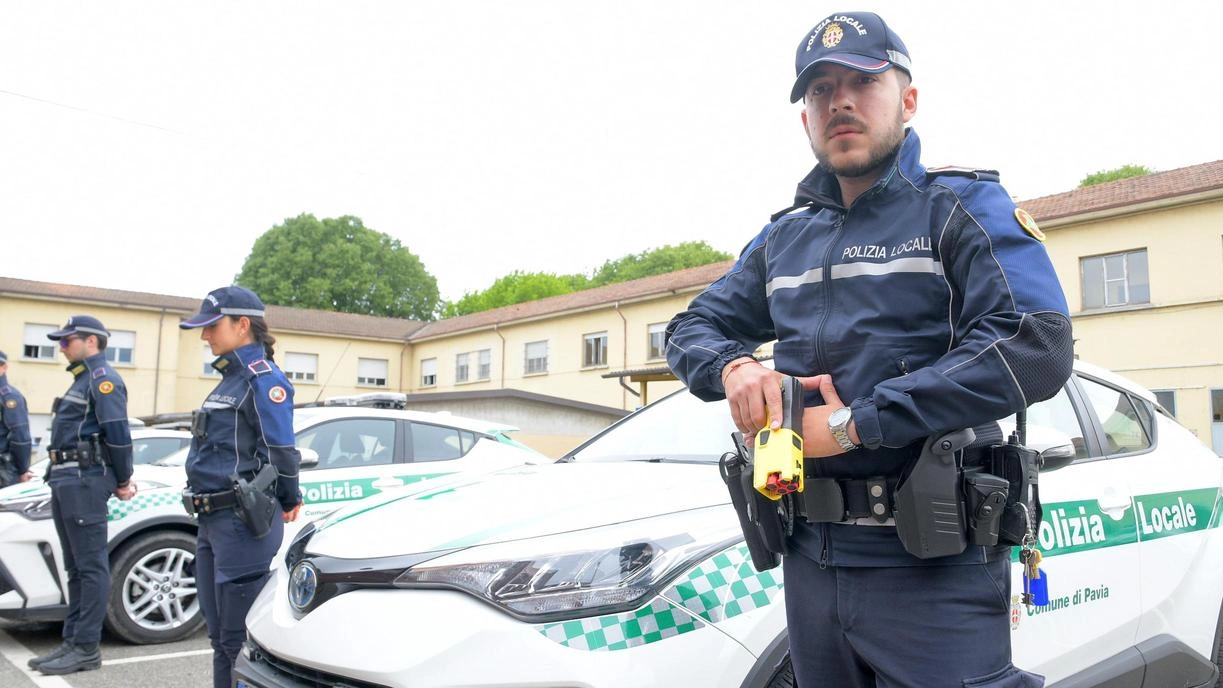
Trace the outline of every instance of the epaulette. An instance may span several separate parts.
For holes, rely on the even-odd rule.
[[[250,372],[256,375],[268,373],[272,370],[271,366],[267,360],[263,359],[259,359],[250,363],[247,367]]]
[[[996,170],[980,169],[956,166],[943,166],[941,167],[927,168],[926,175],[931,177],[944,176],[954,176],[965,177],[981,181],[1000,182],[1000,173]]]

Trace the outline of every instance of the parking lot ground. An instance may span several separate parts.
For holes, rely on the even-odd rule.
[[[158,645],[130,645],[103,634],[102,651],[103,662],[102,669],[63,676],[45,676],[27,667],[27,659],[50,650],[60,643],[60,624],[16,624],[0,621],[0,685],[9,688],[111,688],[118,686],[169,688],[207,688],[211,686],[211,652],[208,639],[203,630],[180,642]]]

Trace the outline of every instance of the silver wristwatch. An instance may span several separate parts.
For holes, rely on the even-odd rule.
[[[848,432],[848,425],[852,418],[852,410],[848,407],[841,407],[833,412],[828,419],[828,426],[832,435],[842,449],[846,451],[851,451],[860,447],[855,443],[851,439]]]

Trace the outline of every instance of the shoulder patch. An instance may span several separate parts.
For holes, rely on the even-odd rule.
[[[16,399],[9,399],[5,401],[5,407],[9,409],[14,409],[17,407],[18,403]]]
[[[91,374],[91,379],[97,379],[106,375],[107,372],[105,367],[100,367],[93,370]]]
[[[1026,211],[1020,208],[1016,208],[1014,214],[1019,225],[1030,235],[1042,243],[1046,240],[1046,235],[1039,228],[1034,218]]]
[[[247,366],[249,371],[257,375],[271,372],[272,368],[268,361],[264,359],[261,359],[254,361]]]
[[[98,391],[102,394],[110,394],[114,389],[114,385],[111,381],[107,380],[103,380],[98,386]]]
[[[287,397],[287,392],[284,387],[277,385],[272,387],[268,391],[268,398],[273,402],[279,404],[284,402]]]
[[[982,181],[987,181],[1000,182],[1000,173],[996,170],[982,169],[958,166],[942,166],[938,167],[927,168],[927,175],[932,177],[943,176],[953,176],[964,177]]]

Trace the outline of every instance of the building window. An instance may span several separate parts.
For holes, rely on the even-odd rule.
[[[524,368],[525,374],[531,374],[546,373],[548,368],[548,344],[546,340],[544,341],[530,342],[525,345],[525,361]]]
[[[489,380],[491,373],[491,352],[488,348],[477,352],[478,366],[477,375],[477,379],[482,380]]]
[[[131,365],[134,359],[135,333],[130,331],[112,330],[108,341],[107,348],[104,353],[107,361],[113,364],[122,364]]]
[[[455,383],[460,383],[467,382],[469,377],[469,361],[470,355],[467,353],[461,353],[456,355],[455,372]]]
[[[213,367],[212,363],[216,360],[217,356],[212,354],[210,345],[204,344],[202,348],[203,375],[218,377],[222,374]]]
[[[1105,308],[1150,302],[1147,251],[1143,250],[1083,258],[1080,259],[1083,302],[1083,309]]]
[[[1163,407],[1168,413],[1174,417],[1176,416],[1176,399],[1174,390],[1157,390],[1153,392],[1159,405]]]
[[[584,335],[583,362],[583,367],[598,367],[607,365],[607,332]]]
[[[27,359],[44,360],[55,360],[55,344],[47,339],[47,335],[59,328],[51,325],[26,324],[24,328],[23,341],[23,357]]]
[[[388,361],[383,359],[358,358],[357,385],[384,387],[387,386],[388,372]]]
[[[651,360],[661,359],[665,357],[665,330],[667,323],[657,323],[648,325],[648,354],[647,358]]]
[[[284,359],[283,371],[289,380],[304,382],[315,382],[317,377],[318,356],[314,354],[287,352]]]
[[[437,385],[437,358],[421,359],[421,387],[432,387]]]

